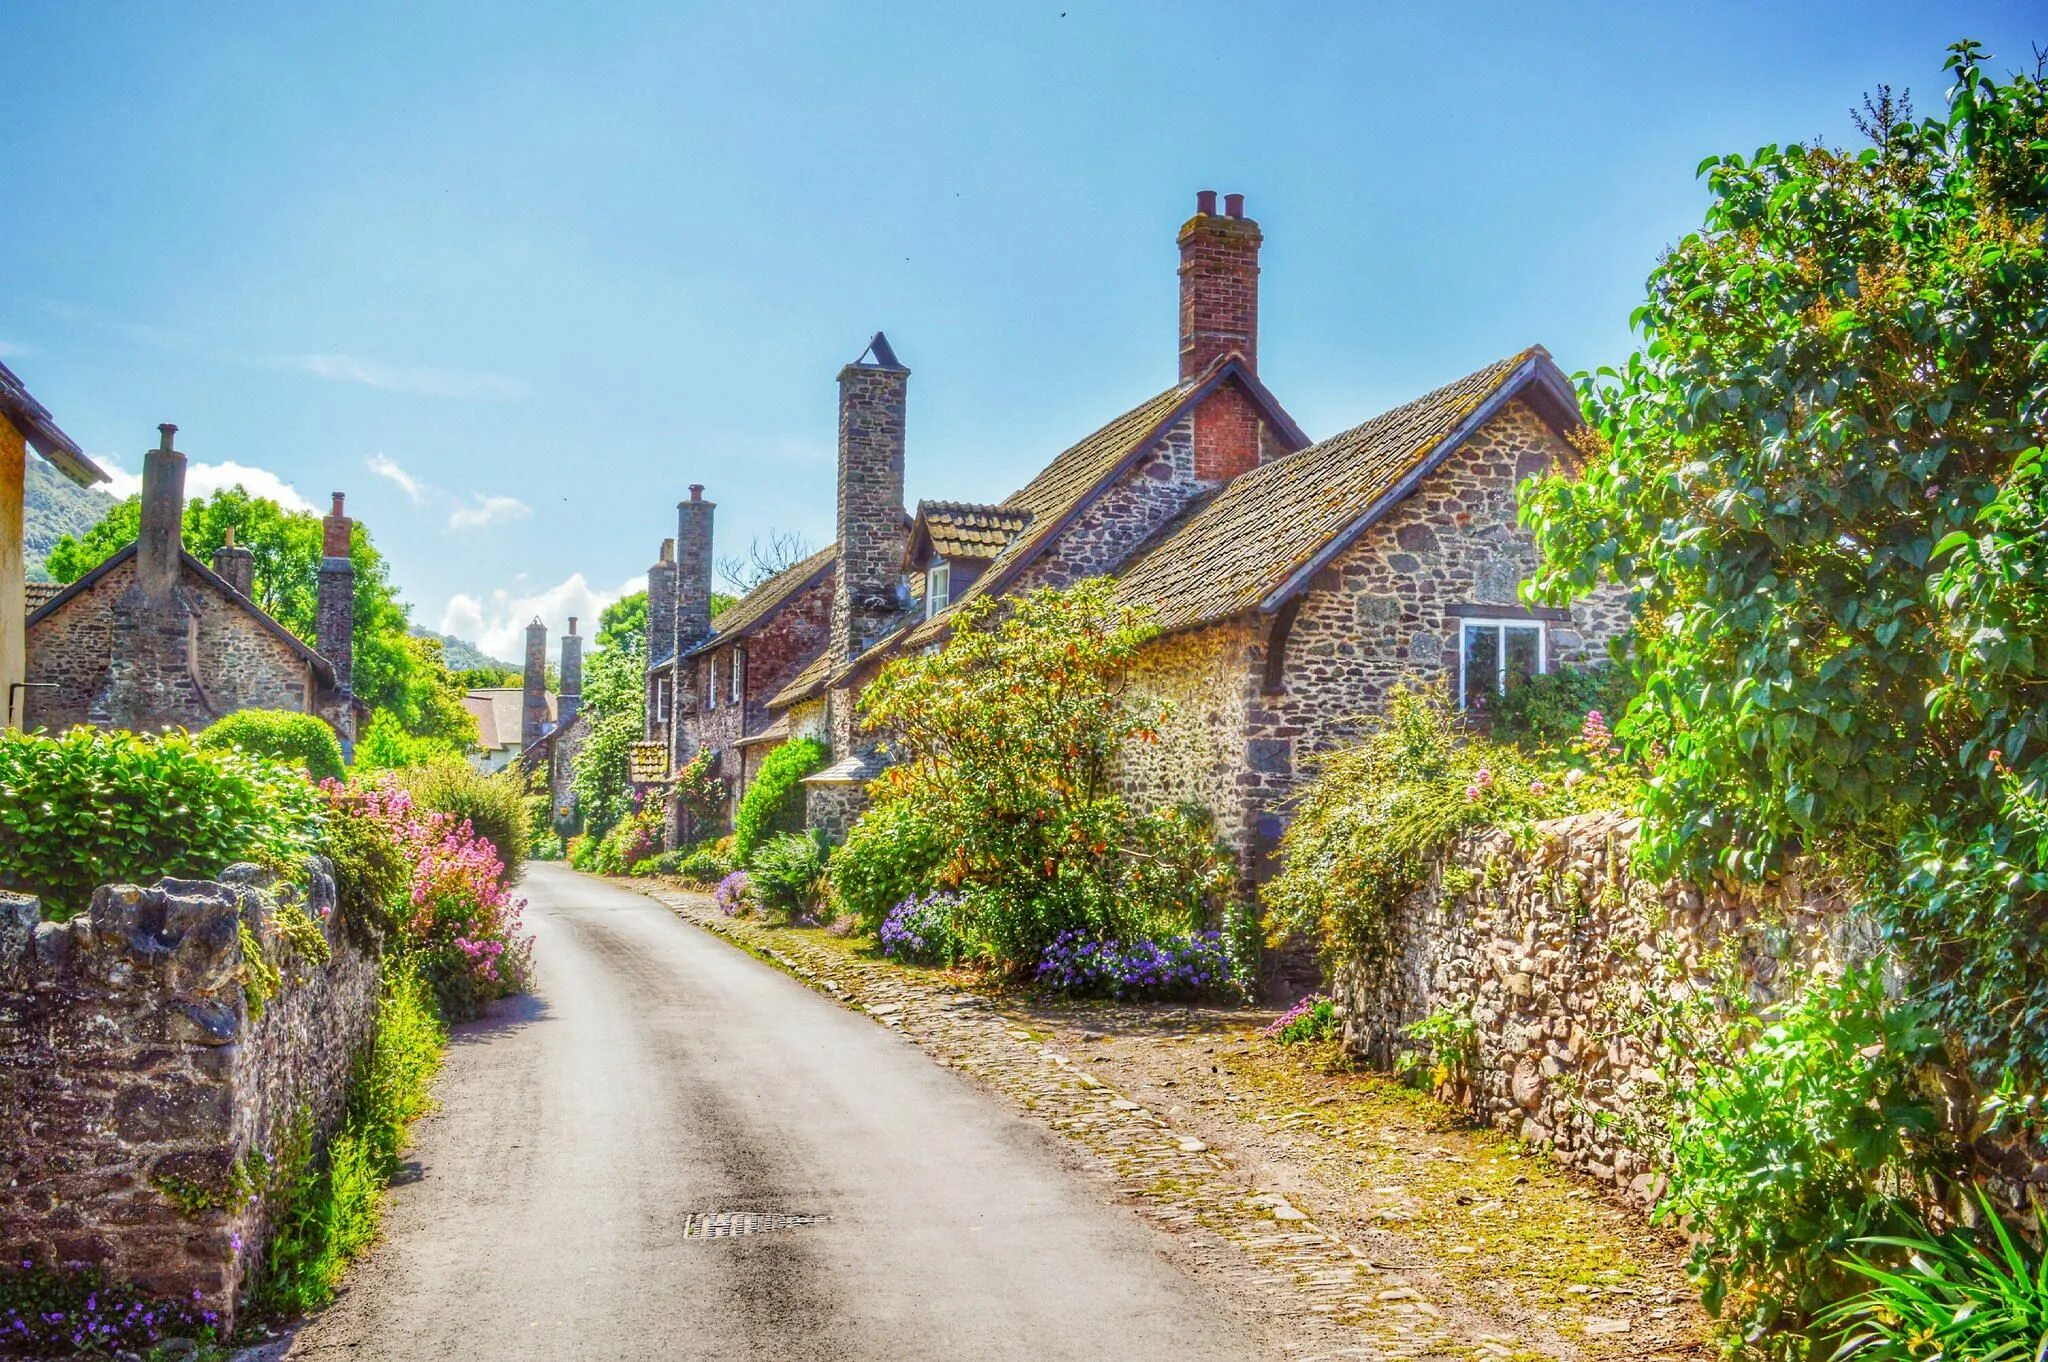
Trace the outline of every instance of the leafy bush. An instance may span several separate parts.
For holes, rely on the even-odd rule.
[[[719,909],[730,916],[743,916],[755,905],[751,880],[748,871],[735,870],[723,878],[715,887],[713,893],[714,902]]]
[[[1132,998],[1243,996],[1245,982],[1234,975],[1230,956],[1221,933],[1212,931],[1158,940],[1097,940],[1078,932],[1064,932],[1045,947],[1036,972],[1037,982],[1069,994]]]
[[[414,964],[433,989],[443,1017],[453,1020],[480,1015],[488,1000],[516,993],[527,984],[533,942],[520,930],[521,903],[509,894],[495,847],[451,814],[418,808],[409,793],[388,776],[371,785],[325,787],[330,801],[382,825],[399,847],[410,872],[410,892],[395,941],[397,953]]]
[[[339,741],[332,727],[316,716],[294,711],[240,710],[220,718],[198,735],[197,742],[203,748],[239,747],[244,751],[300,767],[312,780],[341,779],[345,770]]]
[[[1490,736],[1497,741],[1510,742],[1532,749],[1564,747],[1578,737],[1588,712],[1615,715],[1624,713],[1633,697],[1633,682],[1626,669],[1607,662],[1587,667],[1566,667],[1521,678],[1502,695],[1491,699],[1488,714]]]
[[[825,876],[832,847],[821,830],[808,833],[782,833],[756,849],[749,874],[758,905],[793,922],[812,917],[823,902],[826,887]]]
[[[379,709],[372,714],[369,722],[358,736],[353,753],[353,768],[359,772],[399,771],[440,763],[461,761],[468,749],[464,744],[435,736],[413,734],[407,730],[401,718],[394,711]]]
[[[677,772],[672,793],[685,828],[700,833],[716,829],[725,817],[729,795],[725,780],[719,772],[720,764],[719,754],[710,749],[701,749]]]
[[[321,787],[329,805],[320,849],[332,865],[344,926],[358,945],[369,947],[383,942],[397,930],[409,903],[412,868],[386,820],[368,813],[357,800],[345,796],[345,787],[333,782]]]
[[[624,875],[632,872],[637,865],[649,860],[661,851],[666,819],[661,807],[657,805],[631,811],[613,826],[597,843],[587,868],[599,874]]]
[[[732,871],[732,864],[710,843],[700,843],[689,850],[664,857],[663,871],[693,884],[713,885]]]
[[[111,882],[153,883],[162,877],[209,878],[238,860],[296,866],[315,849],[321,822],[321,798],[302,775],[276,762],[229,748],[206,748],[180,732],[159,737],[78,727],[60,737],[0,730],[0,887],[38,895],[48,916],[62,918],[85,907],[95,886]]]
[[[1641,622],[1632,666],[1643,691],[1616,726],[1625,743],[1666,752],[1646,793],[1640,853],[1653,871],[1761,879],[1796,854],[1817,855],[1864,877],[1889,937],[1948,1027],[1982,1057],[1980,1079],[2009,1063],[2048,1072],[2048,831],[2029,806],[2048,784],[2048,574],[2047,392],[2040,319],[2047,308],[2048,89],[2036,73],[1994,81],[1976,43],[1953,46],[1944,116],[1921,120],[1883,96],[1860,122],[1872,144],[1854,151],[1796,142],[1702,164],[1711,197],[1704,225],[1661,258],[1636,318],[1643,348],[1622,367],[1581,381],[1584,403],[1598,430],[1579,473],[1530,483],[1522,509],[1542,553],[1533,588],[1553,604],[1606,583],[1633,593]]]
[[[926,893],[941,883],[941,871],[953,852],[940,820],[918,798],[902,797],[873,805],[852,825],[846,840],[830,861],[828,875],[837,906],[857,918],[863,931],[874,934],[897,905]]]
[[[435,1010],[433,992],[421,975],[400,962],[387,968],[381,983],[376,1024],[370,1048],[358,1060],[348,1088],[343,1122],[318,1158],[312,1152],[309,1123],[294,1131],[278,1169],[273,1234],[254,1301],[263,1310],[282,1315],[298,1315],[327,1304],[347,1264],[374,1241],[381,1216],[380,1193],[399,1169],[409,1125],[433,1107],[429,1089],[447,1036]]]
[[[1468,1004],[1440,1008],[1400,1029],[1403,1035],[1417,1042],[1420,1048],[1405,1050],[1396,1056],[1395,1074],[1433,1093],[1467,1086],[1478,1051],[1478,1030]]]
[[[1853,1241],[1909,1230],[1914,1222],[1904,1200],[1921,1170],[1943,1167],[1948,1152],[1940,1147],[1937,1096],[1924,1090],[1917,1071],[1942,1059],[1942,1041],[1923,1003],[1887,997],[1876,966],[1814,982],[1767,1017],[1739,1016],[1726,1034],[1684,1036],[1685,1068],[1669,1077],[1672,1130],[1667,1192],[1655,1211],[1660,1221],[1683,1217],[1694,1242],[1692,1267],[1710,1312],[1729,1318],[1747,1338],[1775,1329],[1783,1355],[1801,1357],[1818,1313],[1847,1294],[1854,1280],[1843,1260]]]
[[[1319,1041],[1336,1035],[1341,1027],[1333,1000],[1321,994],[1311,994],[1302,998],[1291,1008],[1266,1027],[1262,1033],[1265,1037],[1283,1045],[1292,1045]]]
[[[823,766],[827,749],[815,739],[797,738],[782,743],[767,755],[755,777],[742,796],[733,818],[733,858],[738,864],[751,866],[755,850],[777,833],[795,831],[801,818],[799,781]]]
[[[525,798],[515,778],[506,773],[484,775],[463,762],[439,761],[403,771],[398,783],[411,795],[415,807],[469,823],[473,833],[491,844],[503,865],[507,882],[517,882],[528,854],[531,821]]]
[[[1513,826],[1627,799],[1630,776],[1608,750],[1604,728],[1590,734],[1568,766],[1558,757],[1540,764],[1517,748],[1480,737],[1462,727],[1439,689],[1397,687],[1388,695],[1385,712],[1359,744],[1328,754],[1317,776],[1303,791],[1282,842],[1283,870],[1264,889],[1278,926],[1310,934],[1332,953],[1374,956],[1384,949],[1387,914],[1394,903],[1421,880],[1431,856],[1465,829],[1482,824]]]
[[[580,871],[590,872],[594,870],[600,842],[599,838],[586,834],[579,834],[569,838],[565,846],[565,858],[572,867]]]
[[[890,909],[876,934],[881,951],[889,957],[912,962],[953,965],[968,957],[971,948],[960,922],[962,900],[958,894],[937,892],[905,900]]]
[[[1866,1242],[1845,1261],[1849,1270],[1869,1282],[1861,1292],[1827,1311],[1820,1322],[1825,1330],[1841,1331],[1836,1358],[1888,1362],[1915,1362],[1919,1359],[1970,1359],[1974,1362],[2037,1362],[2048,1350],[2048,1263],[2041,1246],[2048,1243],[2048,1208],[2036,1205],[2034,1240],[2031,1244],[2007,1228],[1988,1197],[1979,1192],[1980,1230],[1958,1228],[1940,1237],[1926,1230]]]

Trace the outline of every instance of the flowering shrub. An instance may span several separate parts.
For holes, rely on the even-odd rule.
[[[701,749],[677,772],[673,788],[673,797],[682,815],[685,830],[700,836],[707,830],[713,830],[722,822],[728,799],[727,784],[719,772],[720,758],[716,750]]]
[[[1208,931],[1158,940],[1092,940],[1083,933],[1063,932],[1044,949],[1034,977],[1041,983],[1067,993],[1121,998],[1164,997],[1243,996],[1246,982],[1235,974],[1222,932]]]
[[[444,1015],[452,1019],[478,1015],[487,1001],[514,993],[526,986],[530,971],[531,939],[520,934],[521,902],[510,895],[504,883],[504,867],[491,843],[476,835],[468,821],[418,809],[406,791],[387,777],[368,785],[344,786],[332,781],[321,786],[332,806],[378,821],[396,842],[410,868],[410,891],[398,917],[398,948],[416,959]]]
[[[877,939],[884,954],[895,959],[923,963],[955,964],[968,953],[968,945],[958,923],[962,902],[961,895],[947,892],[934,892],[915,898],[906,899],[891,909],[879,928]]]
[[[620,875],[631,873],[640,862],[650,859],[662,852],[666,819],[665,807],[657,801],[642,802],[642,794],[637,790],[633,797],[633,810],[599,840],[589,868],[601,874]]]
[[[753,906],[753,894],[750,876],[743,870],[736,870],[725,876],[715,887],[713,892],[714,904],[729,916],[742,916]]]
[[[79,1353],[102,1354],[148,1348],[172,1336],[213,1340],[219,1318],[201,1307],[196,1290],[190,1303],[152,1299],[135,1286],[109,1282],[98,1269],[76,1264],[57,1269],[26,1259],[0,1270],[0,1356],[42,1356]]]
[[[863,930],[876,933],[896,906],[941,885],[941,869],[953,850],[940,820],[921,798],[899,798],[874,805],[855,822],[830,864],[828,873],[836,905],[858,919]]]
[[[1337,1033],[1338,1020],[1333,1000],[1321,994],[1309,994],[1264,1029],[1263,1036],[1282,1045],[1291,1045],[1324,1039]]]

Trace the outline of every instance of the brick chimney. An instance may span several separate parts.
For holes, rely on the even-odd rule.
[[[1225,194],[1223,213],[1216,212],[1216,191],[1204,190],[1197,194],[1197,213],[1180,228],[1179,374],[1183,383],[1203,373],[1218,357],[1235,351],[1255,374],[1257,369],[1259,249],[1263,238],[1256,222],[1244,216],[1244,195]]]
[[[837,557],[829,650],[833,667],[844,665],[876,642],[898,613],[902,596],[901,566],[904,549],[904,495],[907,388],[910,371],[900,364],[884,334],[878,331],[861,357],[839,371],[837,495]]]
[[[546,686],[547,631],[544,622],[537,617],[527,626],[523,681],[523,707],[521,737],[522,752],[545,734],[549,720]]]
[[[668,538],[662,541],[658,561],[648,569],[647,644],[647,660],[650,666],[668,660],[675,652],[676,574],[674,559],[675,540]]]
[[[337,690],[344,695],[352,694],[352,669],[354,609],[354,572],[351,555],[351,521],[344,511],[344,493],[333,492],[330,512],[323,520],[323,555],[319,569],[316,611],[316,649],[334,669]]]
[[[580,707],[581,658],[582,640],[577,634],[577,617],[568,617],[568,631],[561,641],[559,672],[559,693],[557,703],[557,719],[559,724],[567,724]]]
[[[236,527],[230,525],[226,527],[224,543],[215,551],[212,570],[244,597],[253,599],[253,552],[236,544]]]
[[[177,426],[166,422],[159,425],[160,445],[145,455],[136,559],[136,581],[145,596],[154,599],[168,598],[177,585],[181,573],[183,501],[187,458],[173,447]]]
[[[691,484],[688,499],[678,504],[678,532],[675,544],[675,635],[678,654],[707,638],[711,631],[711,596],[713,576],[713,518],[716,504],[703,499],[703,485]]]

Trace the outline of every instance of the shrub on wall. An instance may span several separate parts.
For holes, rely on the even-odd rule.
[[[741,799],[733,820],[733,859],[741,865],[749,865],[755,850],[776,833],[794,831],[801,816],[798,782],[823,766],[827,750],[822,743],[808,737],[786,741],[768,754],[756,776]]]
[[[857,917],[863,932],[878,933],[892,909],[939,887],[953,848],[941,822],[919,799],[904,797],[879,802],[862,815],[849,830],[846,842],[829,863],[828,877],[838,908]]]
[[[296,867],[315,847],[323,812],[319,795],[302,775],[287,766],[231,748],[206,748],[180,732],[159,737],[78,727],[60,737],[0,730],[0,886],[42,897],[46,914],[62,918],[85,907],[95,886],[111,882],[153,883],[163,877],[209,878],[238,860]]]
[[[1498,741],[1511,742],[1528,749],[1556,748],[1568,744],[1579,736],[1585,716],[1590,712],[1617,716],[1625,712],[1633,696],[1633,683],[1625,668],[1609,663],[1580,668],[1566,667],[1520,679],[1488,704],[1489,736]]]
[[[813,916],[824,900],[826,871],[831,848],[823,833],[815,830],[808,833],[791,832],[777,835],[757,849],[751,865],[750,877],[758,904],[770,911],[778,913],[793,922]]]
[[[221,717],[201,733],[197,740],[201,747],[239,747],[245,751],[299,766],[314,780],[340,779],[345,771],[339,740],[333,728],[317,716],[289,711],[243,710]]]

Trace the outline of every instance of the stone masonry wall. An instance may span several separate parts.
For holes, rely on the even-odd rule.
[[[295,1126],[322,1140],[338,1120],[352,1064],[372,1034],[377,996],[377,962],[348,942],[325,865],[315,862],[305,906],[329,938],[330,963],[299,962],[279,943],[265,870],[233,866],[218,883],[168,880],[148,889],[119,885],[98,889],[89,910],[62,924],[42,921],[34,898],[0,895],[0,1239],[17,1258],[92,1264],[168,1299],[199,1301],[229,1324],[261,1261],[286,1148]],[[258,1011],[244,997],[243,927],[284,970],[285,986]]]
[[[1652,991],[1708,984],[1729,966],[1757,1004],[1773,1001],[1792,991],[1814,966],[1870,958],[1879,946],[1825,883],[1789,876],[1766,890],[1741,894],[1638,879],[1630,866],[1638,822],[1617,814],[1596,814],[1538,824],[1534,846],[1522,851],[1507,832],[1489,829],[1464,836],[1437,858],[1423,884],[1400,901],[1391,916],[1389,962],[1349,961],[1335,971],[1331,990],[1340,1005],[1347,1048],[1382,1068],[1415,1044],[1401,1029],[1442,1009],[1468,1009],[1477,1030],[1477,1048],[1466,1087],[1442,1095],[1464,1103],[1480,1121],[1550,1147],[1561,1162],[1621,1187],[1645,1207],[1662,1191],[1645,1155],[1623,1138],[1654,1086],[1655,1034],[1645,1007]],[[2048,1149],[1985,1143],[1976,1153],[1994,1192],[2009,1205],[2024,1205],[2026,1186],[2048,1194]]]
[[[159,691],[178,698],[131,717],[133,726],[157,729],[180,725],[197,731],[224,714],[247,708],[308,712],[312,702],[309,671],[303,660],[239,606],[224,599],[188,569],[178,595],[189,615],[179,625],[188,632],[190,646],[175,650],[191,664],[183,685]],[[104,701],[120,615],[133,598],[134,560],[118,564],[54,614],[28,628],[27,679],[37,687],[27,692],[27,726],[58,732],[94,720],[95,705]]]
[[[1196,496],[1218,485],[1195,479],[1194,418],[1184,417],[1063,531],[1052,545],[1006,588],[1011,592],[1024,592],[1046,586],[1067,586],[1080,579],[1117,570],[1140,544],[1181,511]]]

